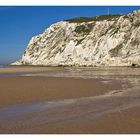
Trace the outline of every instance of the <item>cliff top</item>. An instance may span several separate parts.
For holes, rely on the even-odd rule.
[[[113,18],[118,18],[123,15],[118,14],[114,15],[112,15],[114,14],[110,15],[104,15],[93,17],[82,17],[74,18],[65,20],[63,20],[68,22],[71,23],[80,23],[85,22],[98,21],[108,20],[109,21],[115,19]]]

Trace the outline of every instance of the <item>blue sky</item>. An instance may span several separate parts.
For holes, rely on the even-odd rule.
[[[52,24],[61,20],[66,19],[77,17],[93,17],[97,15],[100,15],[107,14],[107,11],[108,7],[106,6],[54,6],[47,6],[43,7],[37,6],[39,7],[31,6],[25,7],[21,6],[15,7],[17,6],[11,7],[12,6],[6,7],[0,6],[0,64],[8,64],[12,62],[21,58],[22,54],[27,46],[28,43],[32,36],[42,33],[44,30]],[[132,12],[134,10],[140,9],[140,6],[109,6],[110,12],[112,14],[124,14]]]

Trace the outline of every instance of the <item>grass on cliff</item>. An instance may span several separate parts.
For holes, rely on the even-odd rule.
[[[87,24],[89,25],[80,25],[75,28],[75,32],[79,34],[89,34],[93,26],[92,24]]]
[[[95,21],[99,21],[108,20],[108,21],[113,19],[114,18],[118,18],[122,15],[118,14],[115,15],[111,14],[113,15],[103,15],[95,17],[90,17],[92,18],[88,17],[82,17],[76,18],[65,20],[63,21],[66,21],[70,23],[79,23],[86,22]]]

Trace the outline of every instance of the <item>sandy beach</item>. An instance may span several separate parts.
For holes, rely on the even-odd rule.
[[[91,96],[96,96],[102,94],[111,90],[115,90],[116,89],[121,88],[121,84],[119,82],[115,81],[114,82],[110,84],[106,84],[102,83],[100,79],[96,80],[90,79],[85,80],[83,79],[63,78],[47,77],[23,77],[14,76],[12,77],[0,77],[0,106],[11,105],[13,105],[19,103],[23,104],[24,103],[37,102],[55,100],[60,100],[74,98],[86,97]]]
[[[92,134],[105,133],[110,134],[115,133],[140,133],[140,114],[139,110],[140,104],[139,74],[139,69],[124,68],[123,71],[119,68],[105,69],[98,68],[94,69],[82,69],[64,68],[58,67],[54,68],[40,67],[9,67],[9,68],[0,68],[0,133],[19,133],[60,134]]]

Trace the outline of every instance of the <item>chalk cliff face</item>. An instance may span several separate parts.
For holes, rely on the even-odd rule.
[[[15,65],[38,65],[57,66],[61,65],[68,66],[129,66],[133,64],[140,65],[140,10],[126,15],[118,15],[102,16],[94,18],[85,18],[73,19],[65,21],[62,21],[52,25],[48,28],[43,33],[32,38],[29,43],[22,57],[22,59],[12,64]]]

